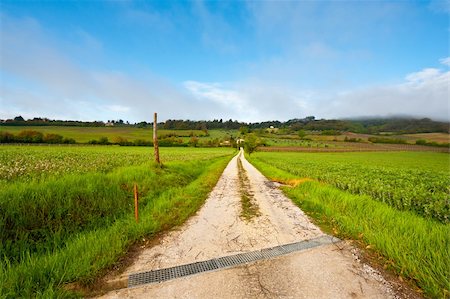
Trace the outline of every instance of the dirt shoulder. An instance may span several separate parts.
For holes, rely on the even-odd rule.
[[[244,155],[240,154],[232,159],[224,171],[218,183],[199,212],[178,229],[163,235],[158,244],[142,250],[135,259],[134,263],[121,274],[110,279],[109,283],[126,280],[129,274],[181,265],[220,257],[309,239],[323,235],[322,231],[310,222],[306,215],[287,198],[283,194],[274,183],[269,181],[245,159]],[[125,297],[144,298],[313,298],[395,298],[396,296],[390,284],[375,270],[360,261],[355,253],[355,248],[344,242],[338,244],[323,246],[233,268],[194,275],[161,283],[129,289],[121,289],[109,292],[101,298],[121,298]],[[258,208],[258,214],[248,219],[242,218],[241,185],[238,173],[238,159],[240,159],[248,179],[247,190],[252,196],[251,200]]]

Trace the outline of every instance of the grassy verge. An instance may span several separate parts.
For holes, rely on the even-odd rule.
[[[63,288],[64,284],[76,281],[87,284],[91,283],[102,270],[112,265],[126,252],[128,247],[136,240],[144,236],[150,236],[162,230],[181,224],[201,206],[210,191],[216,183],[228,161],[229,156],[202,162],[196,162],[194,168],[192,162],[182,163],[167,163],[166,167],[158,175],[169,181],[175,179],[170,173],[189,173],[191,169],[195,168],[197,172],[186,176],[185,184],[166,185],[157,192],[149,192],[141,198],[140,222],[136,223],[132,213],[115,216],[115,220],[107,225],[99,226],[94,225],[92,229],[74,233],[60,245],[43,253],[30,251],[17,262],[3,258],[0,269],[0,298],[27,298],[34,297],[49,298],[77,296]],[[133,181],[136,169],[121,169],[123,178]],[[166,171],[170,174],[165,176]]]
[[[240,159],[237,159],[238,169],[238,173],[240,189],[241,203],[241,207],[242,207],[240,216],[245,220],[250,221],[254,217],[260,215],[259,208],[254,199],[253,194],[250,190],[250,183],[245,170]]]
[[[353,195],[328,185],[314,181],[306,181],[293,187],[283,187],[285,193],[310,216],[320,223],[333,227],[333,231],[343,238],[361,239],[364,243],[383,256],[388,262],[388,266],[400,274],[415,281],[424,291],[429,296],[435,298],[448,298],[450,286],[449,270],[450,266],[450,225],[440,223],[430,219],[426,219],[411,212],[398,210],[364,195]],[[265,163],[260,160],[254,159],[250,161],[264,174],[269,177],[285,183],[296,181],[295,176]]]

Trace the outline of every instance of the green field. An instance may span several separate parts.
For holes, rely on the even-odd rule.
[[[248,159],[268,177],[289,185],[283,188],[287,195],[325,229],[345,238],[360,240],[378,254],[384,257],[386,266],[417,283],[430,297],[444,298],[449,296],[450,282],[449,272],[450,266],[450,232],[449,215],[450,161],[449,154],[414,152],[392,152],[388,153],[254,153]]]
[[[82,127],[48,126],[0,126],[0,132],[8,132],[13,134],[17,134],[22,131],[27,130],[39,131],[44,134],[59,134],[66,138],[71,138],[75,140],[79,143],[87,143],[92,140],[97,140],[103,137],[107,137],[110,142],[114,142],[117,138],[122,138],[132,142],[137,140],[152,141],[153,136],[153,132],[151,128],[119,127]],[[208,131],[208,136],[204,131],[198,130],[158,130],[158,137],[172,136],[179,137],[185,142],[193,135],[199,137],[201,141],[216,139],[214,138],[221,139],[231,136],[237,137],[237,130],[212,130]]]
[[[300,177],[314,178],[355,194],[361,194],[368,195],[375,199],[388,204],[400,210],[410,210],[426,217],[430,217],[445,223],[450,222],[450,177],[449,172],[450,156],[446,154],[415,152],[410,153],[394,152],[382,152],[378,153],[324,153],[320,154],[300,153],[257,153],[253,158]]]
[[[106,268],[115,263],[135,240],[147,236],[151,236],[160,231],[181,223],[199,208],[215,184],[234,151],[227,148],[202,149],[190,148],[161,148],[162,167],[152,162],[152,151],[148,148],[121,147],[21,146],[0,146],[0,257],[0,298],[70,296],[63,286],[70,282],[89,284]],[[133,193],[134,183],[140,188],[140,223],[134,221]]]

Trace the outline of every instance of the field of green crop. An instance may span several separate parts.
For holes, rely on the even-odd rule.
[[[75,140],[79,143],[86,143],[92,140],[97,140],[103,137],[107,137],[110,142],[114,142],[118,137],[132,142],[137,140],[152,141],[153,136],[153,132],[151,128],[119,127],[77,127],[55,126],[0,126],[0,132],[7,132],[13,134],[17,134],[22,131],[27,130],[31,130],[38,131],[44,134],[59,134],[66,138],[71,138]],[[200,137],[203,140],[211,140],[216,138],[220,139],[232,136],[237,137],[237,130],[209,130],[208,132],[209,136],[206,136],[204,131],[198,130],[162,130],[158,130],[158,135],[160,138],[166,136],[174,136],[179,137],[184,141],[188,140],[193,135]]]
[[[52,176],[56,177],[66,174],[80,174],[90,172],[97,172],[106,173],[120,166],[125,166],[140,165],[152,161],[153,157],[153,147],[93,146],[0,146],[0,191],[5,183],[11,182],[39,180],[43,178],[47,178]],[[178,161],[189,161],[210,159],[228,153],[233,150],[228,149],[208,148],[203,149],[167,148],[162,148],[160,152],[161,160],[165,162]]]
[[[228,148],[201,149],[193,148],[161,148],[162,167],[152,162],[152,149],[147,147],[19,146],[0,146],[0,298],[69,296],[63,286],[70,282],[91,283],[103,269],[111,265],[126,252],[128,246],[141,237],[155,234],[159,231],[181,223],[199,208],[209,192],[215,184],[234,151]],[[134,183],[139,187],[140,199],[139,203],[140,215],[139,224],[134,221],[133,192]]]
[[[300,177],[314,178],[355,194],[360,194],[368,195],[375,199],[388,204],[400,210],[410,210],[427,217],[433,218],[447,224],[450,220],[450,156],[446,154],[417,152],[404,153],[400,152],[381,152],[379,153],[323,153],[319,154],[301,153],[257,153],[253,158],[259,160]]]
[[[261,153],[252,154],[248,160],[270,178],[291,185],[283,188],[287,195],[327,231],[331,231],[341,237],[359,240],[385,258],[385,266],[394,270],[418,284],[428,296],[435,298],[448,298],[450,288],[450,251],[450,226],[449,222],[450,188],[450,159],[448,154],[440,153],[410,152],[344,153]]]

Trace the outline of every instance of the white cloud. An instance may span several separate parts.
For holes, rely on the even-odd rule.
[[[440,63],[447,66],[450,66],[450,57],[445,57],[447,58],[443,58],[439,60]]]
[[[409,74],[405,77],[406,81],[411,84],[415,85],[416,84],[420,84],[425,82],[429,82],[432,80],[438,79],[442,74],[440,70],[439,69],[431,68],[426,68],[421,71]]]
[[[122,113],[124,112],[128,112],[130,111],[130,107],[119,105],[106,105],[105,108],[113,112],[118,112]]]
[[[210,102],[220,104],[218,108],[234,119],[238,119],[242,121],[252,122],[268,120],[285,120],[307,114],[311,111],[310,102],[314,96],[311,91],[297,91],[286,85],[282,85],[256,80],[249,80],[244,82],[223,84],[217,83],[208,83],[192,81],[186,81],[184,84],[185,88],[190,91],[194,97],[205,102]]]
[[[39,116],[53,118],[89,120],[100,119],[104,120],[121,118],[133,121],[150,120],[153,111],[158,111],[162,117],[171,118],[187,118],[191,117],[200,118],[207,113],[208,109],[215,110],[209,105],[195,106],[194,99],[182,88],[147,72],[136,77],[117,70],[108,70],[84,69],[78,66],[77,62],[66,54],[53,40],[49,38],[47,33],[34,19],[13,19],[6,17],[2,19],[0,36],[2,40],[0,51],[0,73],[3,77],[0,81],[0,97],[1,103],[0,114],[4,118],[13,117],[21,113],[26,117],[34,117]]]
[[[324,116],[329,117],[372,116],[406,115],[420,117],[429,117],[446,121],[450,121],[449,110],[449,100],[450,72],[437,69],[428,68],[414,73],[408,74],[405,78],[405,82],[395,85],[383,85],[357,89],[341,93],[336,96],[327,109],[322,110]]]
[[[227,89],[220,83],[205,83],[193,81],[184,81],[184,86],[195,95],[198,99],[204,99],[213,101],[224,106],[233,106],[241,110],[245,104],[246,100],[243,98],[235,91]]]

